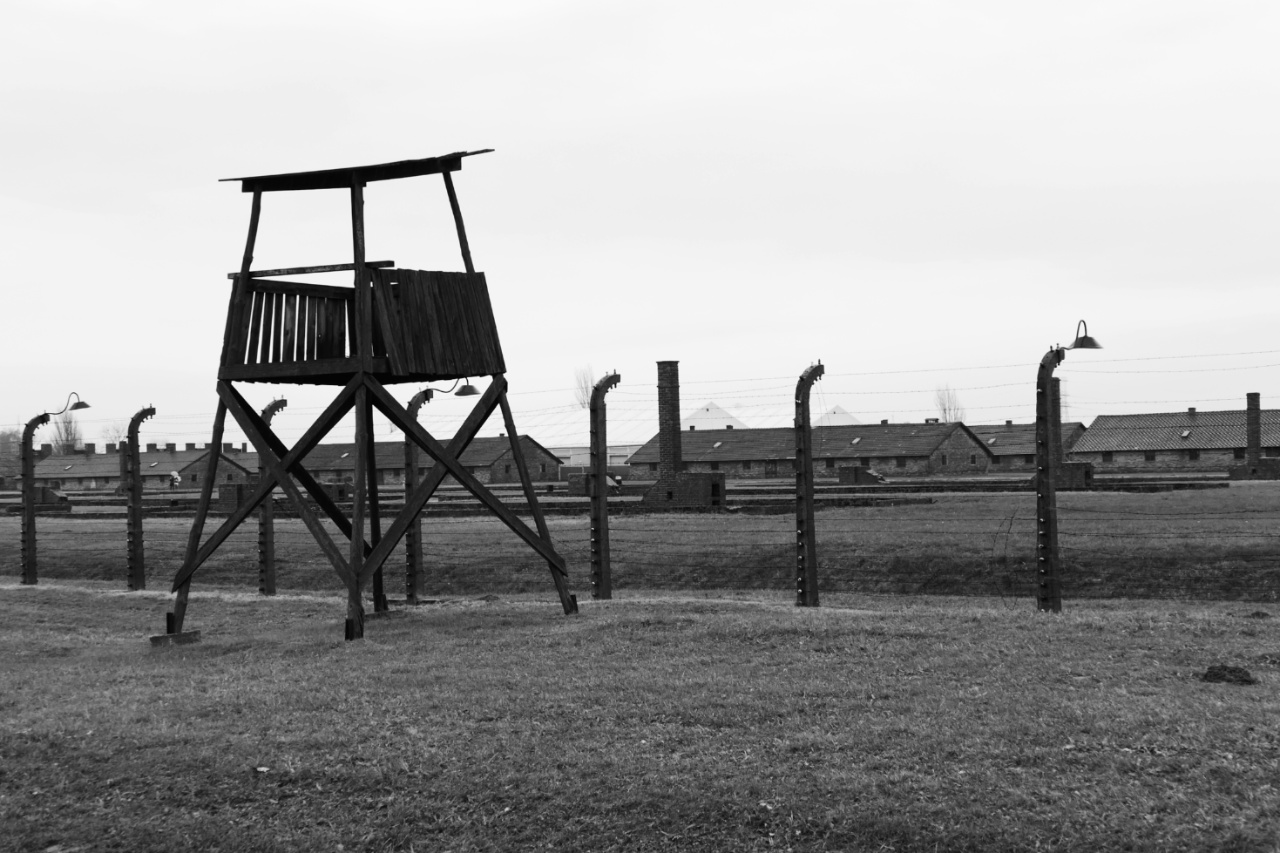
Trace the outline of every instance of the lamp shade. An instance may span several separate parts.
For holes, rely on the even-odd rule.
[[[1077,338],[1072,345],[1071,349],[1101,349],[1102,345],[1093,337],[1088,335],[1084,335]]]
[[[1084,320],[1080,320],[1077,327],[1077,334],[1075,340],[1069,349],[1102,349],[1101,344],[1094,338],[1088,334],[1087,325]]]
[[[455,392],[455,396],[461,397],[476,396],[481,393],[476,387],[468,382],[463,385]]]

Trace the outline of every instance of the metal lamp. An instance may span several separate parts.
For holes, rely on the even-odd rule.
[[[48,423],[50,419],[68,411],[89,408],[89,404],[80,399],[78,393],[72,392],[62,410],[53,413],[45,412],[32,419],[25,425],[21,449],[22,497],[21,558],[23,584],[33,585],[38,582],[38,568],[35,517],[35,495],[34,472],[35,462],[33,440],[36,429]],[[77,400],[71,403],[72,396]]]

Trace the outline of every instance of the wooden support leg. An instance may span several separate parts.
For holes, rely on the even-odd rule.
[[[369,404],[367,388],[362,384],[356,391],[355,416],[355,449],[352,522],[348,562],[352,576],[348,583],[348,597],[347,640],[362,639],[364,618],[361,596],[362,572],[365,560],[364,533],[368,480],[367,471],[369,464]]]
[[[526,462],[520,447],[513,416],[504,389],[500,394],[499,400],[507,433],[510,438],[512,453],[522,483],[524,494],[534,518],[539,535],[549,548],[553,548],[548,526],[538,503]],[[566,614],[577,612],[576,598],[569,592],[563,565],[549,560],[549,565],[554,582]]]
[[[179,586],[174,596],[172,609],[166,621],[166,634],[181,634],[187,608],[190,588],[190,578]]]
[[[374,549],[379,544],[381,532],[380,525],[379,499],[376,451],[373,424],[373,406],[365,393],[365,408],[362,414],[366,423],[365,433],[366,447],[367,483],[369,507],[370,542]],[[375,613],[383,613],[389,609],[385,592],[382,565],[378,564],[374,570],[372,593]]]
[[[211,502],[222,446],[227,407],[220,399],[215,416],[204,480],[195,518],[189,535],[184,564],[178,575],[186,574],[186,580],[177,585],[173,607],[166,624],[166,634],[182,634],[190,585],[190,573],[186,569],[195,563],[199,550],[205,522]]]
[[[348,599],[347,616],[345,626],[345,639],[351,641],[364,638],[364,612],[360,590],[356,582],[352,581],[348,585]]]

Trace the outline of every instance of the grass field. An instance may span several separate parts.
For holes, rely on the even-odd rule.
[[[197,585],[190,614],[204,641],[192,646],[151,648],[168,599],[160,593],[123,593],[118,583],[48,580],[36,587],[0,584],[0,847],[36,851],[326,850],[419,851],[520,850],[1276,850],[1280,838],[1280,610],[1261,604],[1089,601],[1056,616],[1037,615],[1027,602],[982,598],[826,596],[820,609],[796,609],[786,593],[662,594],[631,590],[565,618],[552,594],[459,597],[370,623],[362,642],[341,641],[341,597],[300,593],[270,599]],[[1259,680],[1251,685],[1204,683],[1199,675],[1217,663],[1246,666]]]

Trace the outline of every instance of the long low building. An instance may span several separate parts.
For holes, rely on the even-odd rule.
[[[812,427],[814,475],[836,479],[840,467],[863,466],[887,475],[976,474],[988,472],[993,454],[965,424],[932,422],[917,423]],[[685,472],[722,472],[728,478],[761,478],[795,475],[795,434],[792,428],[689,430],[680,432],[683,464]],[[659,462],[659,440],[657,435],[638,450],[629,460],[633,478],[657,477]]]
[[[1222,471],[1244,463],[1248,452],[1248,410],[1202,411],[1191,408],[1181,412],[1098,416],[1068,454],[1071,460],[1092,463],[1096,471],[1127,472],[1161,470],[1199,471]],[[1259,454],[1266,457],[1280,457],[1280,410],[1258,410]]]
[[[98,453],[94,443],[86,443],[83,449],[72,453],[45,456],[36,463],[33,478],[36,485],[65,490],[117,490],[121,485],[122,446],[107,444],[105,453]],[[139,453],[143,487],[147,490],[164,490],[180,484],[183,488],[200,487],[210,453],[207,445],[186,444],[182,450],[171,444],[164,445],[148,444]],[[219,464],[218,485],[247,483],[257,473],[257,455],[225,443]]]
[[[1036,454],[1035,424],[1013,424],[1011,420],[1002,425],[969,425],[970,430],[985,444],[992,455],[991,473],[1027,471],[1028,475],[1035,472]],[[1064,452],[1069,452],[1087,431],[1082,422],[1064,422],[1061,426],[1062,443]]]
[[[474,438],[459,458],[461,465],[480,482],[490,484],[519,482],[518,469],[511,451],[511,442],[506,436]],[[306,457],[304,463],[307,469],[320,483],[349,483],[354,481],[355,445],[351,444],[319,444]],[[526,434],[519,437],[521,450],[532,481],[555,481],[559,479],[559,470],[562,460]],[[375,443],[376,468],[379,484],[403,486],[405,480],[405,454],[403,441]],[[419,451],[419,474],[425,477],[435,462],[425,452]]]
[[[121,483],[121,456],[116,444],[108,444],[106,453],[98,453],[94,444],[86,444],[84,450],[71,454],[47,456],[36,463],[34,480],[37,485],[66,490],[116,490]],[[207,467],[208,447],[148,444],[139,454],[145,490],[169,489],[174,482],[185,488],[199,488]],[[518,483],[518,470],[512,454],[510,441],[505,437],[481,437],[473,439],[459,459],[463,466],[482,483]],[[355,444],[326,443],[316,446],[305,458],[306,469],[320,482],[340,484],[354,482]],[[258,455],[228,444],[224,448],[215,486],[247,483],[257,477]],[[558,481],[561,459],[528,436],[520,436],[520,444],[532,481]],[[378,481],[389,486],[405,484],[404,442],[376,442]],[[419,453],[419,474],[425,476],[435,462],[424,452]]]

